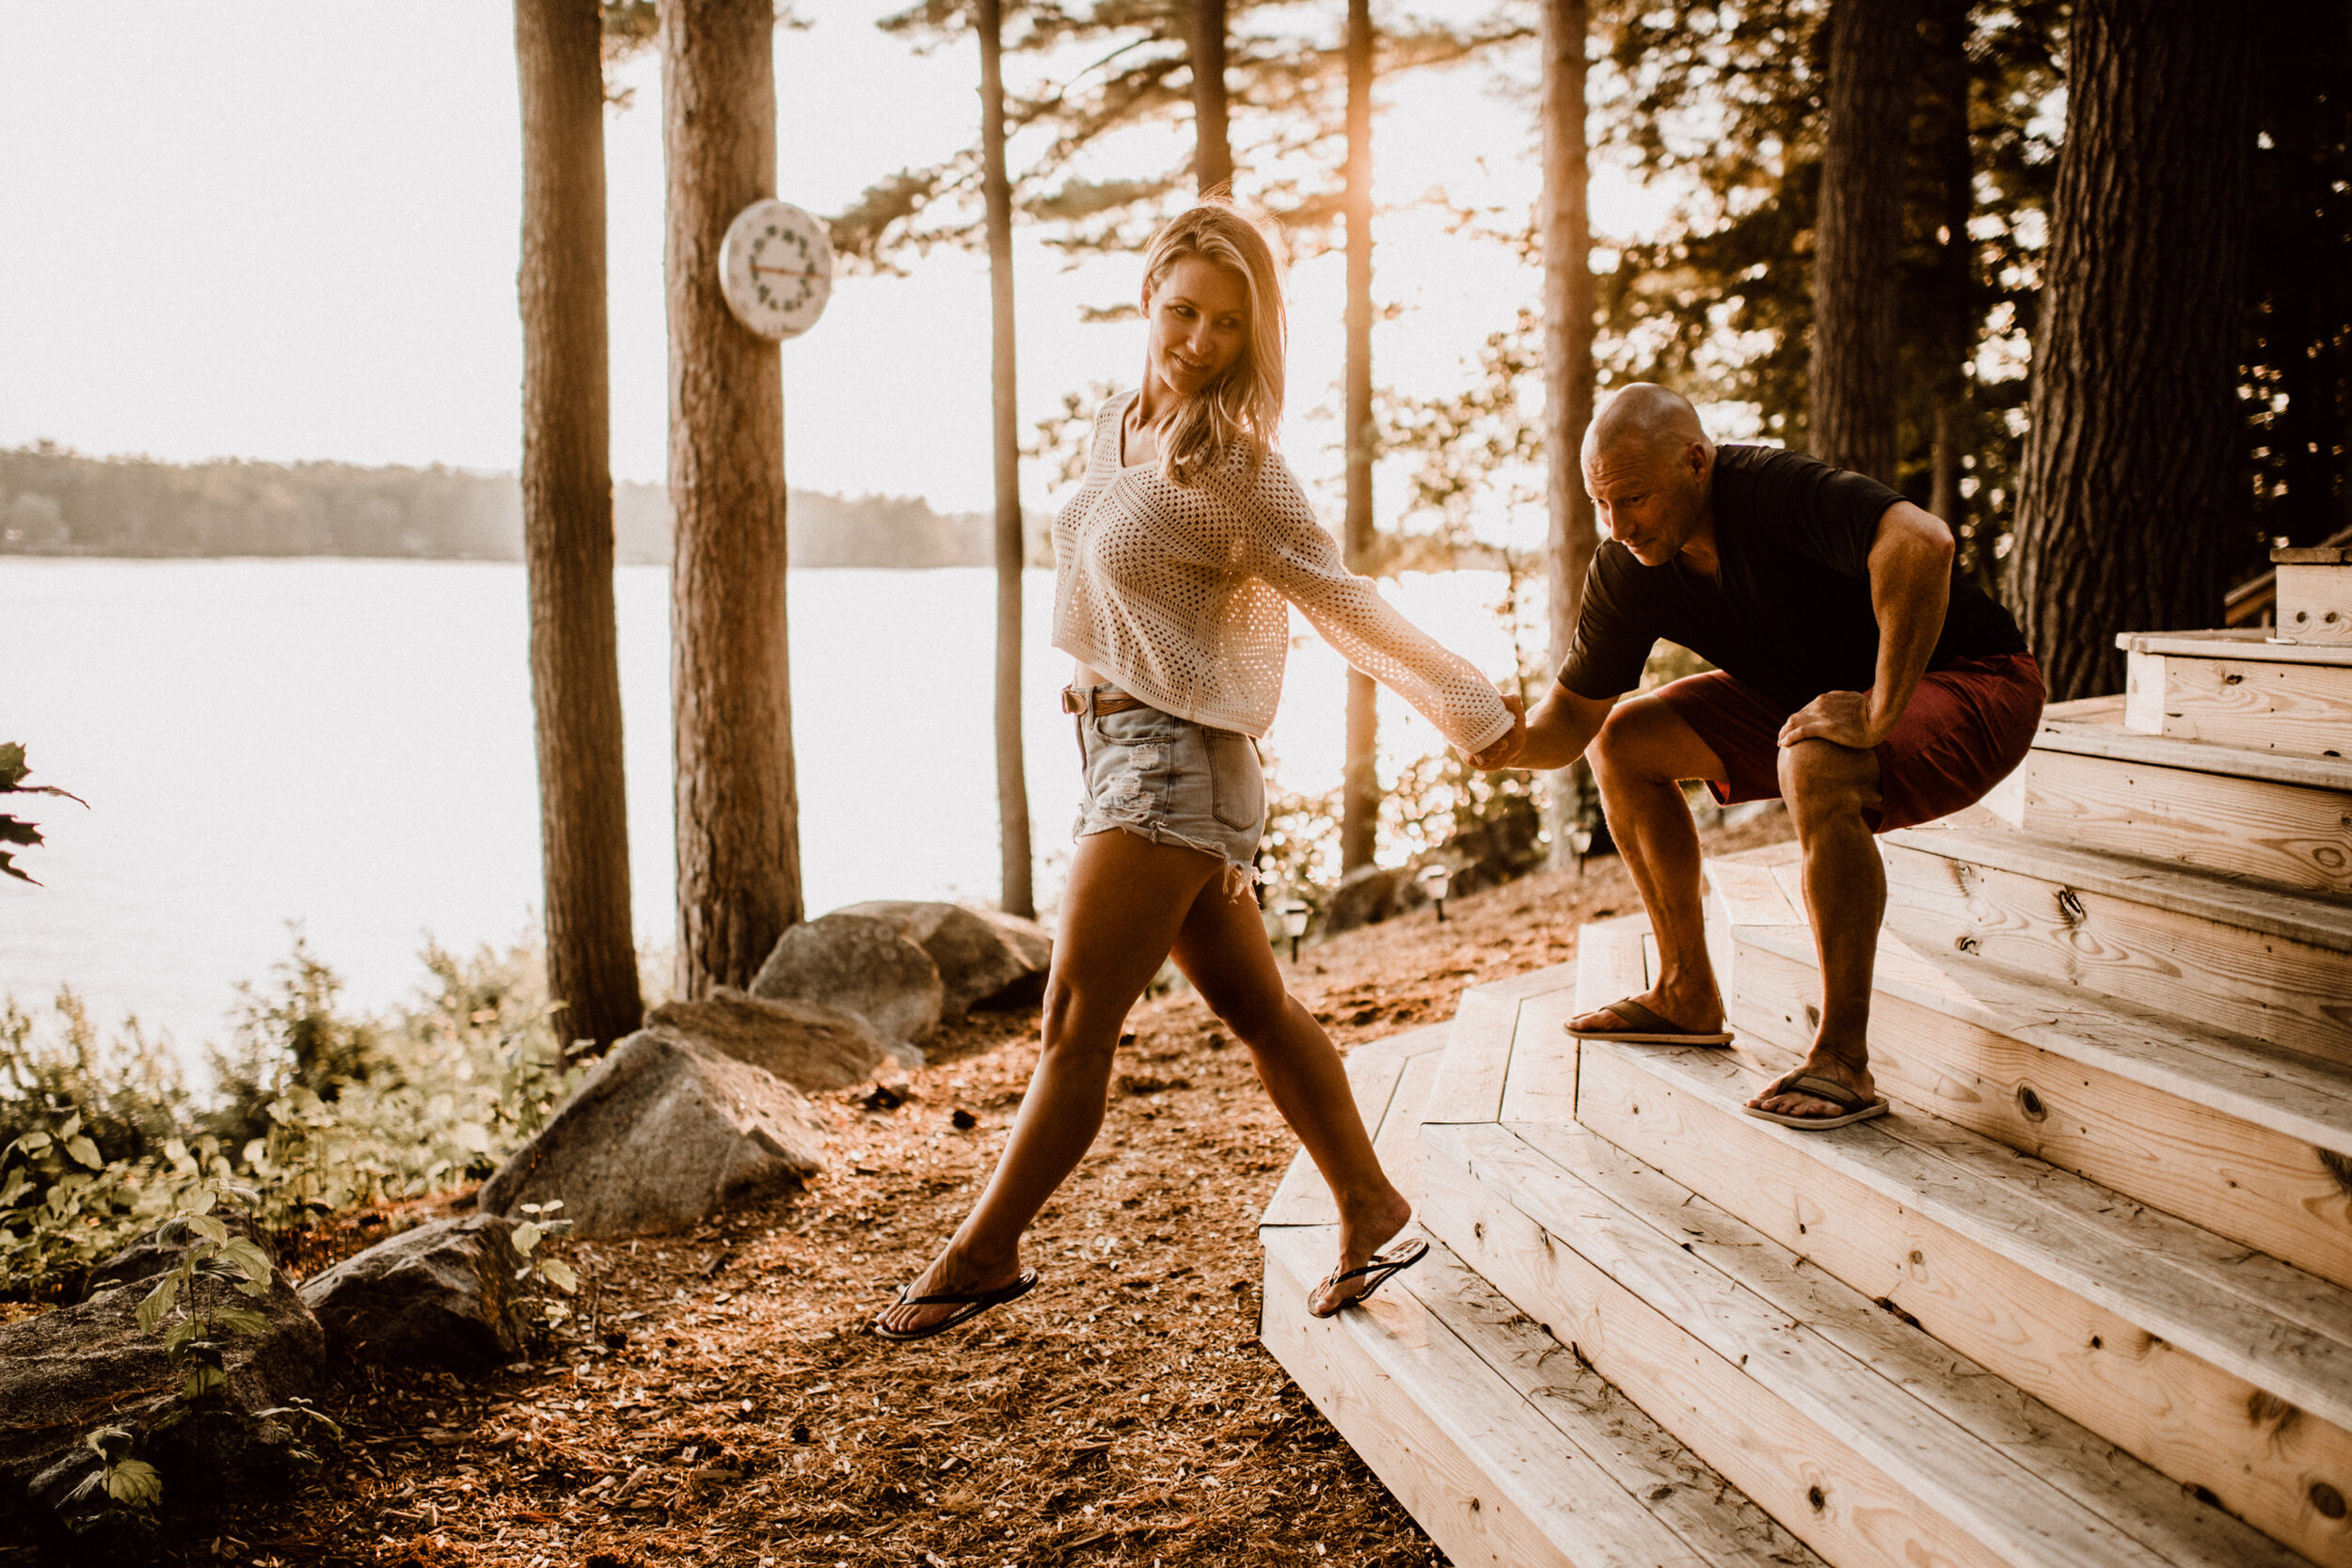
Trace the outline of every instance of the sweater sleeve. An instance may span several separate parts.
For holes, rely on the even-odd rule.
[[[1450,742],[1466,752],[1480,751],[1510,732],[1512,721],[1493,685],[1466,660],[1442,647],[1382,598],[1371,578],[1347,572],[1335,540],[1319,523],[1294,476],[1278,455],[1268,453],[1250,495],[1241,531],[1241,567],[1267,583],[1301,610],[1329,644],[1359,671],[1392,690],[1432,721]]]

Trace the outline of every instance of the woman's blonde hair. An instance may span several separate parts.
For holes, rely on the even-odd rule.
[[[1242,354],[1216,380],[1185,399],[1162,422],[1159,443],[1161,474],[1177,484],[1190,484],[1232,449],[1239,448],[1252,477],[1275,442],[1283,406],[1287,332],[1279,263],[1263,230],[1230,204],[1210,199],[1193,207],[1162,227],[1146,252],[1144,277],[1145,308],[1170,270],[1180,261],[1193,256],[1232,270],[1244,280],[1248,301],[1248,341]]]

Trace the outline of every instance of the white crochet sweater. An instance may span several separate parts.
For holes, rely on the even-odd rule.
[[[1477,752],[1507,734],[1512,722],[1492,684],[1467,661],[1444,649],[1381,598],[1371,579],[1347,572],[1335,540],[1318,523],[1295,477],[1278,453],[1268,452],[1252,482],[1242,453],[1232,451],[1187,487],[1162,478],[1155,463],[1120,467],[1120,428],[1134,391],[1107,399],[1097,411],[1085,483],[1056,517],[1053,535],[1057,574],[1052,642],[1153,707],[1202,724],[1262,737],[1272,722],[1280,695],[1288,641],[1287,599],[1354,666],[1395,691],[1465,752]]]

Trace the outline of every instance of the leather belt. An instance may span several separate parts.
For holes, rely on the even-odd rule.
[[[1140,700],[1121,692],[1112,691],[1103,692],[1065,686],[1059,694],[1063,713],[1075,715],[1088,713],[1090,699],[1092,714],[1103,715],[1149,705]]]

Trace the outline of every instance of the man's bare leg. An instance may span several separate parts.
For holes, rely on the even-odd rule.
[[[1803,851],[1803,886],[1823,985],[1821,1010],[1814,1044],[1800,1069],[1838,1083],[1867,1100],[1876,1095],[1867,1065],[1867,1029],[1876,947],[1886,899],[1884,868],[1865,814],[1883,805],[1876,753],[1809,738],[1781,750],[1780,779]],[[1832,1117],[1845,1109],[1811,1094],[1788,1093],[1748,1101],[1752,1107],[1797,1117]]]
[[[1696,829],[1678,781],[1691,779],[1723,782],[1728,773],[1715,752],[1668,705],[1653,696],[1624,701],[1611,715],[1588,752],[1613,836],[1640,894],[1661,956],[1659,982],[1636,1000],[1677,1026],[1697,1033],[1720,1029],[1724,1008],[1704,940],[1702,859]],[[1599,1031],[1623,1026],[1620,1017],[1604,1009],[1571,1019],[1571,1029]]]

